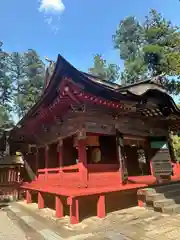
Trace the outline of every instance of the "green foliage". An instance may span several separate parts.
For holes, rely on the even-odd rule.
[[[0,128],[1,132],[2,130],[10,127],[13,123],[10,116],[11,107],[12,97],[12,81],[8,73],[8,55],[2,48],[2,42],[0,42]]]
[[[124,61],[128,60],[132,60],[133,61],[136,57],[140,49],[142,39],[141,38],[142,32],[142,28],[138,21],[134,18],[136,17],[129,17],[122,21],[121,21],[116,31],[115,35],[113,35],[114,46],[116,50],[117,49],[120,50],[120,56]]]
[[[174,76],[179,74],[180,68],[177,67],[180,63],[180,56],[179,52],[180,44],[180,34],[177,27],[172,25],[172,23],[164,18],[158,13],[154,10],[151,10],[144,23],[144,34],[145,43],[143,47],[145,62],[148,66],[149,70],[151,71],[153,75],[157,75],[161,74],[170,75]]]
[[[17,114],[19,118],[23,117],[27,112],[38,100],[41,94],[43,86],[45,70],[44,64],[38,55],[35,50],[30,49],[25,53],[14,52],[12,53],[7,53],[2,50],[2,43],[0,43],[0,128],[3,124],[7,125],[7,122],[12,123],[11,118],[11,113]]]
[[[19,117],[19,118],[25,115],[30,108],[37,102],[41,94],[43,86],[45,69],[44,64],[40,59],[40,58],[36,52],[36,51],[30,49],[26,53],[22,54],[14,52],[10,55],[11,65],[10,74],[14,84],[14,103],[16,107],[16,111]]]
[[[4,130],[9,128],[13,126],[13,120],[12,120],[10,115],[8,109],[2,105],[0,105],[0,133]]]
[[[114,82],[118,80],[119,78],[119,67],[117,65],[113,64],[107,64],[106,60],[103,59],[102,55],[98,54],[94,56],[94,65],[93,67],[89,69],[89,72],[94,75],[99,77],[101,79],[106,80],[112,82]]]
[[[172,141],[175,157],[177,162],[180,162],[180,132],[178,135],[177,133],[175,134],[170,135],[172,136]],[[180,110],[180,104],[177,104],[177,106]]]
[[[180,76],[180,33],[177,26],[173,26],[171,22],[162,17],[163,16],[155,11],[157,10],[151,10],[143,23],[141,23],[133,17],[129,17],[120,22],[115,34],[113,37],[114,47],[119,50],[121,59],[123,59],[124,63],[125,69],[122,75],[122,81],[127,84],[139,81],[153,76],[162,75],[167,77],[170,76]],[[166,78],[166,85],[170,93],[179,93],[179,82],[174,80],[172,83]]]
[[[121,84],[125,85],[128,84],[132,84],[139,81],[148,79],[147,78],[147,75],[145,73],[147,69],[147,68],[144,64],[143,59],[141,56],[133,61],[126,61],[125,64],[125,71],[121,73]]]
[[[14,52],[9,55],[9,68],[10,76],[13,82],[13,99],[15,112],[18,114],[19,118],[23,115],[23,114],[20,107],[21,105],[20,97],[20,93],[22,88],[22,82],[25,76],[24,67],[24,62],[23,55],[17,52]]]
[[[174,152],[176,159],[176,161],[180,162],[180,136],[176,135],[173,135],[172,139],[173,141],[173,146]]]
[[[24,76],[21,81],[20,80],[18,94],[16,100],[19,110],[19,115],[21,116],[25,115],[30,108],[37,102],[42,92],[44,80],[45,68],[44,64],[40,59],[40,58],[36,52],[36,51],[30,49],[22,56],[23,60],[22,61],[22,71],[21,71]]]
[[[12,98],[12,81],[8,74],[8,54],[4,51],[3,51],[2,47],[2,43],[0,43],[0,105],[9,109],[10,107],[9,103],[11,102]]]

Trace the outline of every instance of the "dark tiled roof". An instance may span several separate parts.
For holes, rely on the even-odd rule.
[[[108,100],[116,101],[127,100],[134,101],[139,101],[141,98],[152,97],[160,99],[169,106],[169,108],[177,114],[180,114],[180,110],[177,107],[172,98],[168,95],[166,91],[163,87],[159,78],[155,78],[139,82],[129,85],[125,86],[110,82],[99,78],[90,74],[79,71],[74,67],[60,55],[59,55],[53,72],[51,76],[49,76],[49,82],[40,99],[32,108],[20,122],[20,124],[28,118],[35,114],[38,109],[43,105],[47,105],[52,102],[57,95],[60,84],[63,78],[67,77],[73,79],[74,82],[83,84],[86,91],[90,93]]]

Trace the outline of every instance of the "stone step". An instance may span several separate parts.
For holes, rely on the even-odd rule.
[[[152,188],[148,188],[140,189],[138,190],[137,195],[143,195],[147,196],[152,194],[161,193],[168,192],[166,191],[180,190],[180,183],[178,183],[180,182],[176,183],[165,185]]]
[[[174,199],[166,199],[155,201],[153,203],[154,208],[162,208],[166,206],[169,206],[175,204],[179,204],[180,202],[180,196],[176,197],[172,198]]]
[[[180,213],[180,204],[174,204],[172,205],[163,207],[162,210],[163,213],[170,214],[176,214]]]
[[[139,189],[137,193],[138,197],[138,199],[142,200],[147,208],[150,207],[156,211],[159,211],[168,214],[175,214],[180,213],[180,182],[176,182],[171,184],[158,186],[151,188],[149,188]]]
[[[146,200],[147,204],[149,204],[155,201],[161,200],[165,199],[165,198],[164,194],[157,193],[153,193],[153,194],[146,196]]]
[[[153,188],[143,188],[145,189],[140,189],[137,191],[137,195],[147,195],[156,193],[155,189]]]
[[[176,190],[180,189],[180,183],[178,182],[179,183],[170,184],[157,187],[154,188],[155,192],[158,193],[163,193],[169,191],[174,190],[178,189]]]
[[[174,189],[163,193],[153,193],[152,195],[152,193],[146,196],[146,200],[148,203],[151,202],[161,200],[165,198],[172,198],[176,196],[180,196],[180,188],[179,190],[175,189],[174,191]]]

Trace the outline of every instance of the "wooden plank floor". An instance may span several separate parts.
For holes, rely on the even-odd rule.
[[[38,182],[38,180],[34,181],[31,183],[23,183],[21,187],[22,189],[26,189],[43,192],[47,193],[60,195],[65,196],[75,196],[73,197],[80,196],[85,196],[97,194],[113,192],[126,191],[154,185],[156,184],[156,179],[152,176],[140,176],[136,177],[128,177],[129,181],[128,183],[123,185],[118,183],[110,185],[111,183],[108,185],[99,185],[99,186],[94,183],[93,185],[89,186],[86,188],[79,188],[72,185],[73,186],[63,186],[57,183],[55,184],[51,184],[51,182],[46,181],[42,182]],[[171,182],[174,181],[179,181],[180,179],[180,175],[176,176],[172,176]]]

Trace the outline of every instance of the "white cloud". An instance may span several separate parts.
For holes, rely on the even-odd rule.
[[[65,10],[65,6],[62,1],[63,0],[39,0],[40,5],[38,10],[43,14],[45,23],[49,25],[53,33],[55,34],[59,31],[60,25],[60,17],[61,13]]]
[[[47,18],[45,18],[45,22],[49,25],[51,25],[53,20],[53,18],[51,17]]]
[[[63,0],[40,0],[40,5],[39,10],[40,12],[44,12],[49,13],[47,12],[56,13],[61,13],[65,10],[65,6],[62,1]]]

